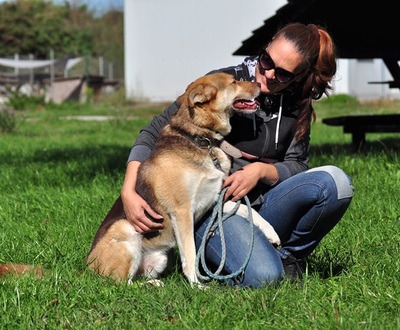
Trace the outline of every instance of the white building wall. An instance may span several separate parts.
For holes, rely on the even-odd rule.
[[[252,31],[262,26],[265,20],[275,14],[277,9],[286,4],[287,0],[129,0],[125,0],[124,8],[125,12],[125,86],[128,99],[156,102],[171,101],[184,92],[185,87],[195,79],[211,70],[237,64],[242,61],[243,56],[233,56],[232,53],[241,46],[241,42],[252,35]],[[382,60],[339,60],[338,71],[333,83],[333,94],[349,94],[365,101],[388,98],[400,98],[399,89],[389,89],[387,85],[367,83],[371,81],[386,81],[392,79]]]
[[[252,31],[262,26],[265,19],[275,14],[277,9],[286,4],[286,0],[137,0],[125,0],[125,86],[128,99],[146,99],[154,102],[174,100],[178,96],[183,93],[185,87],[195,79],[211,70],[237,64],[242,61],[243,56],[231,56],[233,52],[241,46],[241,42],[251,36]]]
[[[348,92],[348,88],[350,84],[349,81],[349,60],[343,59],[339,59],[338,61],[337,68],[337,72],[332,82],[333,92],[332,90],[331,94],[347,94]]]
[[[370,59],[366,60],[352,59],[340,59],[338,62],[338,71],[334,79],[333,84],[334,90],[332,94],[348,94],[356,97],[363,102],[386,99],[390,100],[395,99],[400,99],[400,92],[398,88],[389,88],[389,84],[373,84],[370,82],[381,82],[394,80],[382,59]]]

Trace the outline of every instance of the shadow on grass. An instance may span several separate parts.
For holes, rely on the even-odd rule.
[[[354,150],[354,149],[351,143],[345,144],[331,144],[311,145],[311,155],[334,154],[349,155],[353,156],[356,155],[360,155],[371,154],[369,155],[379,154],[383,152],[387,152],[390,153],[395,152],[397,153],[400,149],[400,137],[398,138],[393,137],[380,139],[381,140],[373,140],[369,141],[367,135],[367,140],[365,146],[360,150]]]
[[[311,254],[307,261],[309,273],[318,273],[321,278],[326,279],[332,277],[338,276],[347,270],[351,269],[353,267],[354,263],[353,257],[351,253],[343,255],[344,254],[335,254],[335,252],[324,250],[320,253],[316,254]]]
[[[69,177],[74,181],[90,181],[100,174],[104,174],[113,177],[120,178],[124,175],[126,167],[126,162],[130,151],[129,147],[109,145],[98,145],[94,146],[55,148],[49,148],[41,150],[36,150],[29,154],[9,154],[5,153],[0,155],[0,165],[5,164],[9,167],[15,167],[16,171],[20,171],[29,177],[30,175],[35,176],[35,172],[40,173],[46,173],[48,180],[52,180],[51,178],[61,174]]]
[[[49,149],[42,151],[36,151],[30,160],[36,163],[59,163],[76,162],[82,164],[82,165],[93,164],[93,171],[101,170],[102,171],[115,171],[124,170],[126,166],[126,162],[130,149],[122,146],[102,145],[98,145],[94,146],[90,146],[77,148],[61,148]]]

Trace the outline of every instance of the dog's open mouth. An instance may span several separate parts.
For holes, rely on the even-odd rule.
[[[239,99],[240,100],[235,100],[235,102],[233,104],[233,108],[244,111],[256,111],[259,107],[259,102],[255,100],[251,100]]]

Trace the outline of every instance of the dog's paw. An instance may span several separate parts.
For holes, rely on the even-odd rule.
[[[156,279],[152,278],[154,279],[149,279],[144,282],[141,282],[133,280],[132,279],[128,280],[128,285],[136,288],[145,286],[152,287],[164,287],[164,285],[163,281]]]
[[[164,282],[158,279],[150,279],[141,284],[143,287],[143,285],[155,287],[164,287]]]
[[[200,290],[207,290],[210,288],[204,283],[196,282],[192,282],[191,285],[192,288]]]
[[[270,243],[274,245],[279,246],[281,245],[281,241],[279,237],[276,233],[275,230],[273,233],[269,233],[268,235],[268,239]]]

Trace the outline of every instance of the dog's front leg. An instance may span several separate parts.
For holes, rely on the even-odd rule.
[[[196,285],[201,286],[198,278],[196,274],[196,252],[194,236],[194,223],[192,215],[186,209],[184,211],[173,216],[171,218],[173,224],[180,255],[183,271],[184,274],[192,287],[196,284]]]
[[[272,244],[279,246],[281,243],[280,239],[278,235],[274,229],[267,220],[262,217],[258,212],[251,208],[252,216],[253,220],[253,224],[258,227]],[[240,204],[236,214],[241,216],[247,219],[249,219],[248,205]],[[223,212],[226,213],[230,212],[236,205],[236,202],[228,201],[224,204]]]

